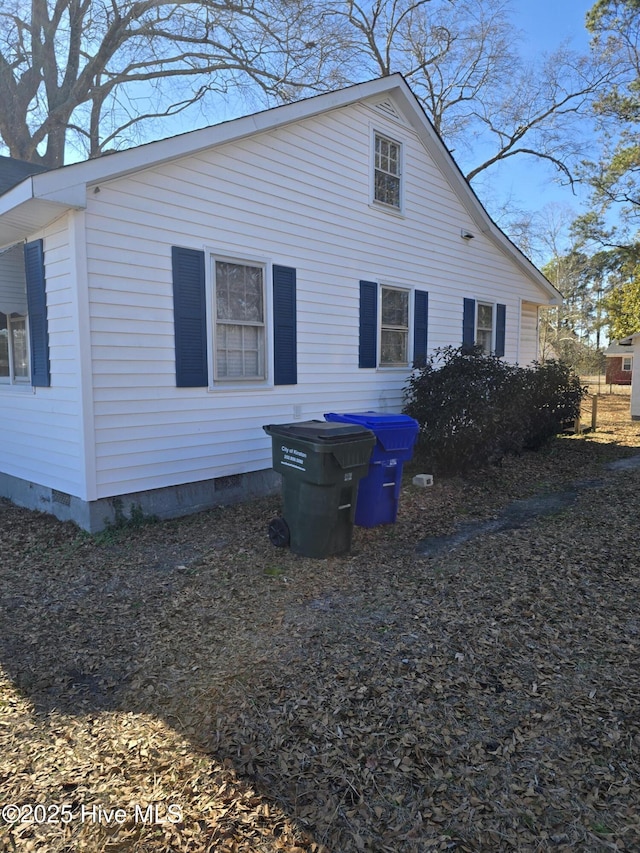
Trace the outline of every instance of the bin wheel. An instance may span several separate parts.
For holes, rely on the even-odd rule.
[[[279,547],[285,547],[289,545],[290,539],[290,533],[289,528],[284,518],[275,518],[269,523],[268,530],[269,539],[274,546]]]

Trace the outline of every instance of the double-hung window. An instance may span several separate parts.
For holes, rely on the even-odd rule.
[[[18,244],[0,253],[0,383],[7,384],[25,383],[29,381],[29,353],[27,323],[28,314],[24,254],[23,244]]]
[[[489,303],[481,302],[471,298],[463,298],[463,309],[462,344],[465,351],[471,351],[475,345],[486,355],[494,354],[499,357],[505,356],[506,336],[507,306],[502,303]]]
[[[374,202],[399,210],[401,209],[401,174],[402,152],[401,144],[381,134],[375,133],[374,138]]]
[[[267,265],[262,263],[211,255],[202,250],[173,246],[171,252],[172,282],[173,286],[176,386],[182,388],[199,388],[217,384],[265,381],[269,375],[268,358],[272,359],[272,379],[274,385],[296,385],[297,375],[296,269],[273,264],[270,277],[271,315],[267,309]],[[212,286],[209,291],[206,272],[209,263]]]
[[[427,355],[428,313],[428,293],[422,290],[380,285],[375,281],[360,280],[359,332],[358,363],[360,368],[406,367],[412,362],[422,365]]]
[[[264,267],[254,264],[223,260],[214,260],[214,296],[215,308],[214,353],[214,379],[219,380],[260,380],[266,377]]]
[[[622,372],[630,372],[632,368],[632,356],[624,356],[622,359]]]
[[[46,386],[50,385],[48,330],[43,243],[41,239],[27,244],[17,244],[0,252],[0,385],[23,385]]]
[[[26,315],[15,312],[8,314],[0,312],[0,383],[11,384],[27,383],[29,379],[29,354]]]
[[[477,305],[476,330],[476,345],[482,348],[484,354],[489,355],[493,350],[493,305],[479,302]]]
[[[380,366],[404,366],[408,364],[409,335],[409,291],[398,288],[381,286],[381,337]]]

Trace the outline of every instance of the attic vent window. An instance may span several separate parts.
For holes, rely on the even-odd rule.
[[[376,133],[374,151],[374,202],[399,210],[401,206],[401,159],[402,151],[401,144],[386,137]]]
[[[386,100],[377,104],[376,105],[376,109],[391,118],[395,120],[401,120],[401,116],[396,109],[392,101]]]

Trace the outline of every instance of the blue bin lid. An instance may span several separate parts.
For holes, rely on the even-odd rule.
[[[392,454],[397,458],[410,459],[413,446],[419,433],[419,423],[408,415],[367,411],[356,413],[325,413],[325,419],[330,422],[337,422],[354,424],[371,430],[375,435],[377,444],[374,450],[374,457],[382,451],[388,456]]]
[[[373,411],[367,411],[356,413],[326,413],[324,416],[327,421],[339,421],[359,424],[375,431],[376,428],[402,428],[411,429],[416,431],[420,428],[418,422],[414,419],[407,415],[391,413],[380,413]]]

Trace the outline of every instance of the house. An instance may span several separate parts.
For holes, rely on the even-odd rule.
[[[536,358],[538,307],[559,303],[560,295],[486,214],[402,77],[394,75],[81,163],[29,175],[0,195],[0,494],[21,505],[42,509],[94,532],[130,509],[168,517],[274,490],[278,480],[271,470],[271,446],[262,424],[321,418],[324,411],[400,411],[404,386],[413,361],[442,346],[476,342],[512,362],[528,363]]]
[[[640,420],[640,378],[636,370],[635,380],[632,377],[631,398],[631,416],[633,420]],[[630,342],[634,355],[640,356],[640,331],[630,336]]]
[[[633,355],[629,344],[623,345],[618,342],[612,342],[604,352],[606,360],[606,381],[608,384],[631,385],[632,381],[632,377]]]
[[[628,354],[622,357],[629,359],[631,370],[631,392],[630,413],[633,420],[640,420],[640,377],[638,371],[633,371],[633,364],[634,358],[640,357],[640,331],[628,336],[616,342],[621,351]]]

